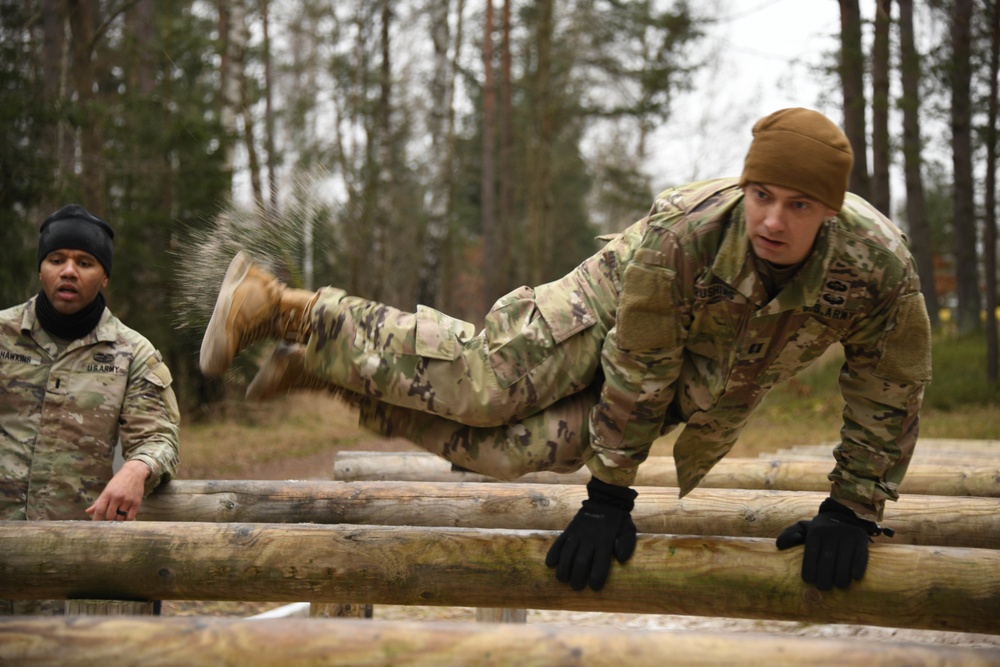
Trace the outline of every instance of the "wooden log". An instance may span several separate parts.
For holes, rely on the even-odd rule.
[[[988,466],[1000,459],[1000,448],[994,451],[984,449],[962,450],[931,450],[918,448],[911,461],[911,465],[925,466],[929,465],[962,466]],[[757,458],[788,460],[815,460],[832,462],[833,445],[820,446],[797,446],[772,452],[761,452]]]
[[[1000,649],[849,639],[813,638],[755,633],[713,633],[655,630],[625,630],[603,627],[565,627],[542,624],[530,625],[303,619],[276,619],[265,622],[220,618],[106,619],[16,618],[0,619],[0,662],[27,667],[79,667],[104,664],[141,666],[168,663],[196,667],[229,664],[280,667],[321,664],[330,667],[438,667],[442,665],[489,665],[493,667],[660,667],[687,665],[794,667],[805,665],[836,667],[924,666],[987,667],[1000,662]]]
[[[1000,456],[994,454],[980,453],[958,455],[950,453],[929,453],[921,456],[914,456],[910,465],[919,467],[940,466],[951,468],[955,466],[970,467],[989,467],[1000,459]],[[761,453],[758,458],[771,460],[778,459],[785,461],[814,461],[828,463],[832,469],[833,459],[829,451],[822,453],[814,453],[800,452]]]
[[[988,455],[993,456],[1000,456],[1000,440],[978,439],[950,439],[920,438],[914,452],[914,461],[918,456],[946,454],[956,457]],[[826,442],[822,443],[793,445],[763,455],[775,458],[781,458],[788,454],[802,453],[806,454],[829,455],[838,442]]]
[[[573,519],[586,495],[584,486],[507,483],[361,482],[300,481],[215,481],[173,480],[146,499],[138,515],[141,520],[279,523],[294,522],[561,530]],[[761,537],[775,537],[786,527],[799,520],[813,516],[827,493],[699,488],[681,500],[676,489],[660,487],[637,487],[639,494],[632,516],[640,532]],[[1000,549],[1000,498],[904,495],[897,503],[888,503],[882,523],[897,531],[895,543]]]
[[[714,467],[700,484],[700,488],[768,489],[798,491],[829,491],[830,483],[827,477],[834,465],[832,458],[828,461],[785,461],[773,459],[741,458],[725,458]],[[491,482],[493,478],[473,473],[452,471],[448,462],[432,454],[342,451],[335,456],[334,479],[345,481],[462,481]],[[1000,464],[982,466],[911,465],[900,487],[900,493],[907,494],[1000,497]],[[677,477],[672,457],[651,457],[638,468],[636,485],[677,487]],[[530,473],[516,480],[527,483],[585,484],[591,478],[588,470],[582,469],[572,473],[561,474],[548,472]]]
[[[986,451],[1000,454],[1000,439],[964,439],[942,438],[920,438],[917,445],[917,449],[938,450],[948,450],[964,452],[975,452]]]
[[[375,604],[495,607],[724,616],[997,633],[1000,629],[1000,551],[981,549],[872,544],[867,575],[848,590],[819,591],[800,580],[801,547],[779,552],[771,539],[652,535],[640,535],[634,555],[625,566],[615,566],[603,591],[575,591],[557,581],[543,559],[557,532],[297,524],[231,524],[152,522],[104,523],[64,521],[38,522],[0,521],[0,599],[68,598],[309,601],[363,600]]]

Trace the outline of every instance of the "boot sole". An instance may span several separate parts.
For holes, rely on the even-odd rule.
[[[202,373],[207,377],[219,377],[227,370],[232,361],[232,356],[226,350],[226,335],[225,326],[232,303],[233,294],[248,272],[252,262],[246,252],[240,251],[232,260],[224,277],[215,306],[204,336],[200,352],[199,363]]]

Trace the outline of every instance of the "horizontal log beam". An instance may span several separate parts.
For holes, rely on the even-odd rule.
[[[827,477],[835,465],[832,459],[826,461],[791,461],[757,458],[725,458],[714,467],[700,484],[700,488],[762,489],[829,492],[830,482]],[[408,453],[343,451],[337,453],[334,465],[334,479],[345,481],[460,481],[490,482],[493,478],[473,473],[452,471],[450,463],[431,453]],[[974,466],[946,466],[938,464],[921,465],[911,464],[899,490],[904,494],[1000,497],[1000,465]],[[673,457],[651,457],[638,467],[636,485],[678,487]],[[529,483],[585,484],[590,478],[589,470],[582,469],[572,473],[562,474],[547,472],[529,473],[516,481]]]
[[[163,486],[145,500],[138,515],[141,520],[277,523],[324,523],[562,530],[575,515],[587,494],[583,486],[543,484],[492,483],[175,480]],[[782,529],[801,519],[813,516],[827,493],[699,488],[682,499],[675,488],[638,487],[639,495],[632,515],[640,532],[776,538]],[[882,523],[897,531],[893,543],[953,546],[1000,549],[1000,498],[903,495],[898,503],[889,503]]]
[[[377,604],[495,607],[675,614],[876,625],[971,632],[997,632],[1000,609],[1000,553],[996,550],[873,544],[866,577],[848,590],[820,591],[803,583],[799,575],[802,548],[777,551],[771,539],[640,534],[635,553],[626,566],[615,566],[603,591],[574,591],[557,581],[543,560],[556,532],[445,528],[291,524],[31,522],[0,522],[0,599],[57,598],[231,600],[336,602],[355,599]]]
[[[682,665],[797,667],[804,664],[831,667],[908,665],[916,666],[986,667],[1000,662],[1000,649],[847,639],[814,638],[750,633],[708,633],[655,630],[624,630],[602,627],[565,627],[542,624],[529,625],[302,619],[280,619],[263,622],[216,618],[111,619],[107,618],[0,618],[0,662],[29,667],[39,665],[81,667],[99,664],[121,664],[124,655],[132,665],[161,664],[167,655],[170,663],[196,667],[224,664],[250,664],[260,667],[291,667],[321,664],[331,667],[387,667],[404,663],[410,667],[437,667],[441,665],[491,665],[495,667],[606,667],[625,664],[631,667],[663,667]]]
[[[914,452],[914,461],[928,455],[948,454],[954,457],[987,455],[995,456],[1000,455],[1000,440],[980,439],[958,439],[920,438]],[[765,456],[774,458],[781,458],[790,453],[810,453],[830,455],[837,442],[827,442],[814,444],[801,444],[779,449]]]

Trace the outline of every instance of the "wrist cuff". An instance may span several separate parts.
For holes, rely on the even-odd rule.
[[[882,530],[875,522],[869,521],[858,517],[852,510],[831,498],[827,498],[820,504],[819,513],[836,514],[849,518],[850,523],[859,527],[866,531],[869,536],[881,534]]]
[[[625,511],[631,511],[634,506],[634,501],[638,494],[632,489],[628,487],[618,486],[606,483],[595,477],[593,477],[587,485],[588,496],[590,500],[604,503]]]

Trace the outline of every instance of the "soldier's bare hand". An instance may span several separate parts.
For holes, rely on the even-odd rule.
[[[151,472],[149,467],[141,461],[128,461],[108,483],[103,491],[93,505],[84,511],[95,521],[130,521],[135,519],[144,495],[145,482]]]

